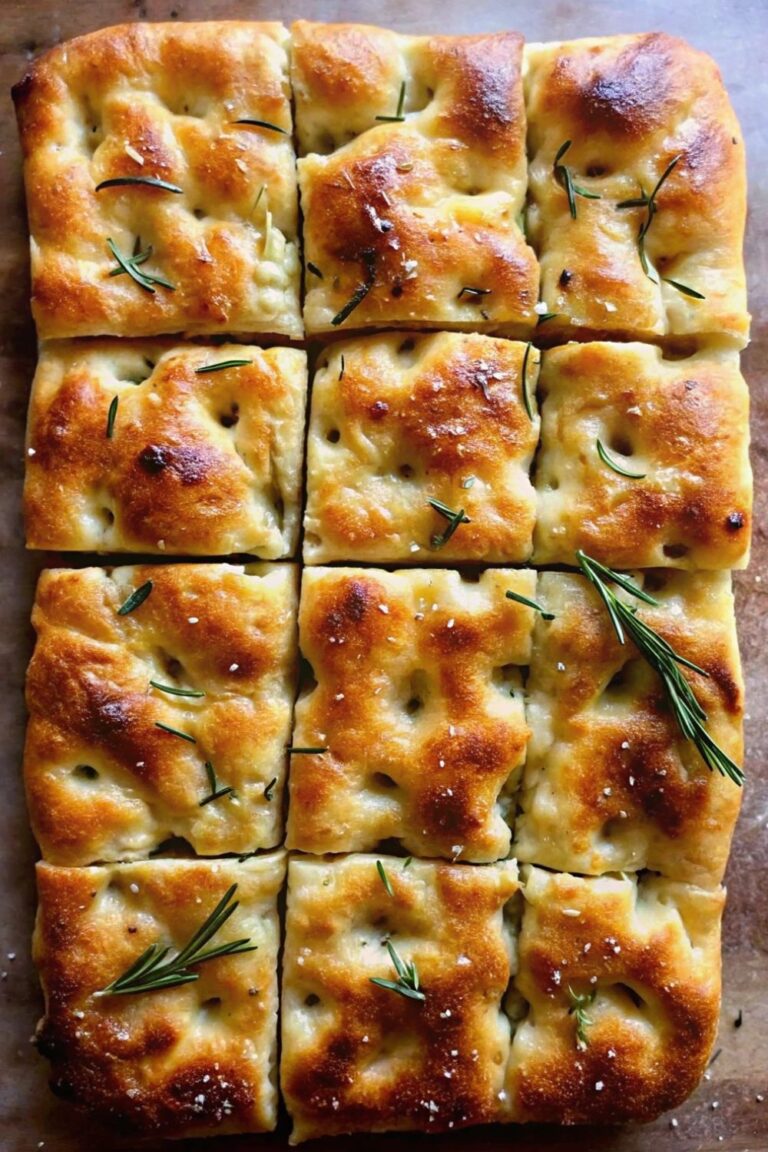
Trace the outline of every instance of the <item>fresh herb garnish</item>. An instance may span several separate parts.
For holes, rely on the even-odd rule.
[[[471,523],[470,519],[466,516],[464,508],[455,511],[439,500],[430,498],[427,502],[437,513],[448,520],[448,525],[442,533],[433,534],[430,541],[431,547],[436,550],[442,548],[450,539],[461,523]]]
[[[532,342],[527,342],[523,357],[521,375],[521,389],[523,402],[526,413],[532,423],[534,416],[527,382],[528,372],[528,364],[532,346]]]
[[[366,268],[366,280],[360,284],[344,307],[335,315],[331,321],[332,326],[340,326],[360,304],[371,290],[375,282],[375,252],[368,250],[362,255]]]
[[[197,741],[194,737],[162,722],[156,721],[155,723],[155,727],[191,743],[195,744]]]
[[[576,993],[569,984],[568,992],[571,1003],[568,1013],[575,1017],[576,1027],[576,1048],[582,1052],[588,1048],[588,1040],[586,1032],[587,1027],[593,1025],[593,1020],[587,1015],[587,1010],[595,1001],[597,989],[593,987],[590,991],[583,993]]]
[[[203,366],[194,369],[196,374],[206,374],[235,367],[239,367],[249,365],[253,363],[253,359],[233,359]]]
[[[705,728],[707,715],[681,671],[681,665],[707,678],[708,672],[678,654],[669,643],[637,616],[637,608],[629,606],[615,595],[608,584],[615,584],[630,595],[649,605],[658,606],[659,602],[639,587],[625,575],[613,571],[579,550],[576,554],[581,569],[596,589],[606,608],[620,643],[625,644],[627,634],[645,659],[660,677],[670,707],[684,738],[695,745],[708,768],[730,779],[739,786],[743,784],[744,772],[715,742]]]
[[[601,199],[600,195],[590,191],[574,183],[573,176],[569,167],[560,162],[571,146],[572,141],[566,140],[557,152],[554,162],[553,169],[555,178],[566,191],[570,212],[573,219],[577,218],[576,196],[588,199]]]
[[[388,875],[381,861],[377,859],[376,864],[376,869],[383,885],[387,893],[390,897],[394,897],[394,892]]]
[[[395,115],[377,115],[375,118],[376,121],[387,122],[401,122],[405,120],[404,109],[406,86],[405,80],[403,81],[400,88],[397,106],[397,110]]]
[[[646,208],[646,217],[640,225],[637,240],[637,247],[641,265],[646,276],[654,283],[658,284],[659,280],[655,272],[650,266],[645,248],[645,240],[649,231],[654,218],[659,209],[656,200],[657,195],[679,161],[683,157],[681,152],[673,158],[667,166],[649,196],[646,194],[641,185],[641,193],[639,197],[632,198],[619,202],[616,207],[620,210],[642,207]],[[703,295],[694,290],[671,279],[661,278],[684,294],[697,299],[706,299]]]
[[[265,787],[264,790],[264,797],[266,801],[270,802],[273,797],[275,787],[277,783],[277,777],[273,777]]]
[[[547,312],[538,316],[537,323],[537,327],[555,318],[561,314],[554,312]]]
[[[133,176],[126,176],[107,179],[101,182],[96,186],[95,191],[98,192],[106,188],[123,186],[140,185],[149,186],[173,193],[178,194],[183,194],[183,189],[176,185],[155,177]]]
[[[457,299],[462,299],[465,295],[474,298],[481,298],[487,295],[491,294],[491,289],[468,286],[462,287],[457,296]]]
[[[202,807],[229,794],[233,794],[234,790],[232,786],[219,787],[214,767],[210,761],[206,761],[204,766],[208,780],[210,792],[204,799],[199,802],[199,806]]]
[[[668,277],[660,277],[664,282],[669,284],[685,295],[694,299],[701,300],[707,299],[704,295],[696,290],[677,281]]]
[[[307,260],[306,266],[308,271],[315,276],[320,279],[324,279],[323,272],[313,263]]]
[[[528,607],[540,613],[543,619],[547,620],[551,620],[555,619],[555,615],[547,611],[535,601],[513,591],[507,590],[505,594],[506,598]]]
[[[301,747],[287,746],[288,755],[299,754],[323,754],[328,751],[328,747]]]
[[[156,291],[153,285],[159,285],[174,292],[175,286],[160,276],[140,271],[139,266],[144,264],[152,255],[153,250],[151,245],[142,251],[139,250],[140,244],[138,237],[134,252],[131,256],[126,256],[120,252],[111,238],[107,238],[106,243],[111,254],[117,262],[118,267],[110,270],[109,276],[114,277],[124,274],[128,275],[141,287],[152,294]]]
[[[341,382],[343,380],[345,372],[345,357],[343,352],[340,357],[340,369],[338,377],[338,382]]]
[[[156,943],[149,946],[123,974],[95,995],[121,995],[146,992],[193,982],[199,978],[198,973],[190,971],[190,967],[217,957],[242,953],[256,950],[257,946],[250,943],[250,937],[237,940],[204,951],[205,945],[217,934],[239,905],[238,900],[230,904],[238,885],[233,883],[210,915],[177,955],[166,961],[170,948]]]
[[[157,690],[179,697],[200,698],[206,696],[203,691],[188,689],[184,689],[164,684],[153,679],[150,679],[149,684]]]
[[[407,869],[410,865],[412,862],[413,858],[412,856],[408,856],[405,860],[403,864],[403,870]]]
[[[147,580],[146,582],[134,590],[117,610],[117,614],[122,616],[131,613],[145,601],[153,590],[153,581]]]
[[[610,455],[598,436],[596,443],[597,452],[602,462],[619,475],[632,479],[642,479],[646,477],[646,473],[639,473],[633,472],[625,468],[621,465]]]
[[[258,119],[250,118],[241,118],[231,122],[236,125],[253,126],[261,128],[285,135],[290,135],[290,131],[270,122]]]
[[[414,961],[404,962],[398,954],[391,941],[387,940],[386,945],[398,978],[397,982],[377,977],[370,977],[370,982],[378,986],[395,992],[407,998],[425,1002],[426,997],[419,987],[419,975]]]
[[[105,434],[107,439],[112,439],[113,437],[119,402],[119,396],[114,396],[111,401],[109,407]]]

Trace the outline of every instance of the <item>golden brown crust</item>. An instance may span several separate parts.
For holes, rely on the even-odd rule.
[[[523,39],[513,32],[466,37],[409,37],[361,25],[320,25],[300,21],[293,25],[292,71],[300,147],[305,156],[299,162],[307,269],[306,325],[309,332],[333,331],[333,320],[363,284],[370,290],[344,323],[344,328],[418,326],[507,331],[518,336],[534,327],[539,270],[517,222],[525,197],[525,119],[520,72]],[[404,120],[381,120],[396,115],[401,84],[405,84]],[[460,294],[464,287],[480,289],[482,295]],[[310,263],[323,275],[311,274]]]
[[[413,854],[476,861],[496,860],[507,854],[510,832],[502,816],[523,761],[528,731],[523,715],[521,665],[528,662],[533,610],[504,598],[508,588],[531,598],[535,587],[535,573],[487,570],[475,584],[447,570],[385,571],[317,568],[304,571],[300,616],[301,647],[313,670],[318,684],[297,702],[293,746],[328,749],[324,754],[292,755],[287,846],[318,853],[367,850],[394,836]]]
[[[273,1130],[277,1120],[276,1061],[278,922],[275,903],[286,870],[283,852],[239,863],[167,860],[89,868],[62,868],[38,864],[39,905],[33,951],[46,998],[46,1013],[38,1028],[37,1046],[52,1063],[52,1090],[123,1131],[174,1137]],[[148,946],[159,941],[180,950],[208,916],[231,884],[237,884],[238,907],[210,946],[248,937],[258,948],[247,953],[210,960],[194,968],[199,979],[184,986],[124,996],[95,995],[133,963]]]
[[[27,438],[25,513],[28,546],[36,548],[222,555],[249,551],[269,559],[292,555],[298,539],[304,413],[307,387],[306,353],[297,350],[236,345],[205,346],[99,340],[52,343],[44,347],[33,383]],[[250,362],[227,370],[198,374],[196,369],[234,359]],[[118,406],[111,437],[107,438],[108,412],[116,396]]]
[[[146,855],[170,836],[184,837],[198,853],[246,852],[276,845],[281,838],[281,805],[293,696],[297,569],[291,566],[180,565],[45,571],[41,577],[32,621],[39,637],[27,677],[28,726],[24,770],[31,821],[46,860],[71,865]],[[116,612],[132,591],[150,579],[154,588],[139,608],[122,617]],[[211,790],[204,764],[213,763],[219,787],[235,791],[201,807]],[[205,692],[202,698],[180,697],[149,686],[151,678],[166,686]],[[195,738],[195,744],[156,727],[159,722]]]
[[[742,249],[746,209],[744,148],[739,127],[713,59],[664,32],[527,46],[526,102],[530,147],[528,235],[540,258],[542,299],[557,316],[546,324],[547,337],[584,339],[605,333],[654,339],[719,337],[735,348],[746,344],[749,328]],[[618,210],[616,204],[650,192],[675,156],[681,157],[659,194],[655,218],[644,243],[652,268],[706,296],[695,300],[666,283],[656,284],[645,274],[638,255],[637,233],[648,212],[642,207]],[[576,196],[577,218],[572,220],[564,188],[552,171],[557,151],[569,139],[572,145],[560,162],[571,167],[575,184],[603,198],[594,201]]]
[[[717,1029],[720,994],[720,922],[724,900],[724,890],[705,891],[657,877],[583,878],[524,867],[522,874],[525,897],[515,985],[530,1007],[515,1033],[507,1078],[508,1120],[554,1123],[617,1123],[650,1119],[682,1102],[693,1090],[704,1072]],[[587,1007],[586,1048],[579,1049],[569,987],[578,996],[596,990],[595,1001]]]
[[[592,343],[552,349],[544,355],[539,387],[543,398],[541,448],[537,458],[538,507],[534,557],[536,564],[573,563],[578,548],[604,563],[617,568],[667,566],[701,569],[744,568],[748,560],[752,505],[752,479],[749,458],[749,395],[735,351],[709,350],[684,359],[665,360],[658,348],[637,344]],[[619,475],[601,460],[597,450],[597,438],[620,467],[645,476],[638,480]]]
[[[308,499],[305,517],[304,557],[307,563],[348,560],[412,562],[466,560],[520,562],[530,558],[536,498],[528,475],[540,428],[537,415],[530,419],[523,404],[522,381],[525,345],[474,334],[443,333],[421,337],[400,333],[338,343],[326,352],[315,375],[308,447]],[[443,533],[449,524],[427,504],[434,498],[455,511],[463,507],[470,522],[462,524],[438,552],[431,549],[432,535]],[[533,407],[539,359],[535,352],[527,357],[526,385]]]
[[[292,858],[289,867],[289,892],[283,972],[281,1085],[294,1123],[292,1142],[351,1131],[409,1130],[436,1132],[497,1119],[509,1042],[509,1026],[500,1009],[510,975],[510,947],[502,911],[517,889],[517,869],[513,861],[482,868],[414,860],[406,869],[402,858],[380,858],[394,895],[388,894],[376,869],[376,856],[357,856],[329,861]],[[370,977],[397,979],[383,941],[389,937],[404,962],[415,962],[424,999],[421,1003],[370,983]]]
[[[583,577],[553,573],[540,575],[537,592],[542,605],[556,617],[552,622],[537,620],[529,678],[527,718],[532,732],[520,798],[523,810],[516,823],[514,853],[519,859],[566,871],[586,873],[651,869],[673,879],[711,887],[721,882],[742,793],[734,783],[707,768],[694,745],[682,738],[655,673],[630,644],[620,647],[604,605]],[[738,763],[742,758],[743,691],[729,573],[686,573],[665,571],[637,576],[660,602],[658,609],[641,605],[640,616],[686,658],[707,671],[708,677],[683,670],[706,712],[709,734]]]
[[[56,47],[36,62],[14,91],[23,149],[31,239],[33,311],[42,338],[102,334],[141,336],[161,333],[264,332],[301,337],[297,204],[288,79],[287,32],[280,24],[225,21],[214,23],[127,24],[101,30]],[[138,237],[142,247],[152,246],[152,256],[140,268],[169,280],[175,290],[159,286],[150,294],[126,276],[109,277],[115,262],[107,246],[107,237],[129,256]],[[103,180],[126,176],[158,177],[184,189],[181,195],[147,187],[96,188]],[[282,132],[233,124],[236,119],[251,117],[276,125]]]

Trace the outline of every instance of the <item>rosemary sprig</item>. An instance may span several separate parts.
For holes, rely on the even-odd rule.
[[[646,477],[647,473],[639,473],[633,472],[625,468],[621,465],[611,456],[598,436],[596,443],[597,453],[601,460],[605,464],[616,473],[621,476],[633,479],[642,479]]]
[[[134,590],[117,610],[117,614],[123,616],[132,612],[142,604],[148,597],[153,589],[153,581],[147,580],[146,582]]]
[[[430,541],[431,547],[436,550],[442,548],[450,539],[461,523],[471,523],[470,519],[466,516],[464,508],[455,511],[439,500],[430,498],[427,502],[436,512],[448,520],[448,524],[444,532],[433,534]]]
[[[690,287],[685,285],[680,282],[668,277],[660,277],[664,282],[669,284],[685,295],[694,299],[701,300],[706,299],[705,295]]]
[[[577,993],[568,985],[568,994],[571,1001],[571,1005],[568,1010],[568,1014],[575,1016],[576,1028],[576,1048],[582,1052],[588,1048],[588,1040],[586,1032],[587,1027],[593,1025],[593,1020],[587,1015],[587,1010],[595,1001],[597,989],[593,987],[589,992]]]
[[[183,194],[183,188],[158,178],[145,176],[127,176],[107,179],[99,183],[95,188],[96,192],[112,187],[139,185],[147,186],[178,194]]]
[[[205,696],[205,692],[197,690],[179,688],[174,686],[164,684],[153,679],[150,679],[149,684],[157,690],[179,697],[202,698]]]
[[[271,802],[274,793],[274,789],[277,783],[277,777],[273,777],[265,787],[264,790],[264,798],[267,802]]]
[[[139,266],[144,264],[152,255],[153,250],[151,245],[142,251],[138,250],[140,246],[138,238],[134,253],[128,257],[121,253],[111,238],[107,238],[107,247],[119,266],[109,271],[110,278],[126,274],[145,290],[154,295],[155,290],[154,285],[159,285],[175,292],[175,286],[160,276],[140,271]]]
[[[600,195],[590,191],[574,183],[573,176],[569,167],[560,162],[571,146],[571,140],[566,140],[557,152],[553,166],[554,177],[566,191],[570,212],[573,219],[577,218],[576,196],[588,199],[601,199]]]
[[[156,721],[155,723],[155,727],[191,743],[195,744],[197,743],[196,738],[162,722]]]
[[[366,268],[366,279],[360,284],[344,307],[331,320],[332,327],[341,325],[366,297],[373,287],[375,282],[375,252],[368,250],[362,255]]]
[[[379,115],[375,116],[375,121],[386,122],[402,122],[405,120],[404,107],[406,88],[406,84],[404,80],[400,87],[396,115]]]
[[[320,279],[324,279],[323,274],[319,267],[310,261],[307,261],[306,264],[307,269],[311,274]]]
[[[394,981],[377,977],[370,977],[370,982],[378,986],[395,992],[407,998],[425,1002],[426,997],[419,987],[419,975],[414,961],[404,962],[388,939],[386,945],[398,978]]]
[[[195,369],[195,374],[206,374],[235,367],[247,366],[253,363],[253,359],[230,359],[232,360],[223,361],[212,364],[202,366]]]
[[[683,737],[695,745],[708,768],[730,779],[739,786],[743,784],[744,772],[715,742],[706,730],[707,715],[681,671],[681,666],[706,677],[708,673],[676,652],[669,643],[637,616],[637,608],[629,606],[615,595],[609,585],[616,584],[631,596],[648,604],[657,606],[659,602],[635,584],[629,578],[606,567],[579,550],[576,554],[581,569],[596,589],[606,608],[620,643],[625,644],[627,634],[640,653],[660,677],[668,701]]]
[[[250,943],[250,937],[237,940],[205,950],[205,946],[219,931],[240,905],[238,901],[231,902],[238,885],[233,883],[205,921],[176,956],[166,959],[171,948],[155,943],[149,946],[128,969],[95,995],[124,995],[152,991],[193,982],[199,978],[198,973],[191,971],[191,967],[220,956],[232,955],[256,950],[257,946]]]
[[[532,347],[532,342],[527,342],[523,357],[521,373],[521,389],[523,402],[526,413],[533,423],[534,415],[527,383],[529,359]]]
[[[555,619],[555,615],[547,611],[539,604],[533,600],[513,591],[507,590],[505,594],[506,598],[531,608],[539,613],[544,620],[551,620]]]
[[[259,119],[251,118],[240,118],[230,123],[245,126],[254,126],[285,135],[290,135],[290,131],[270,122]]]
[[[377,859],[376,864],[376,869],[383,885],[387,893],[390,897],[394,897],[394,892],[388,875],[381,861]]]
[[[465,295],[473,298],[478,299],[491,294],[492,290],[487,288],[483,288],[468,286],[462,287],[457,296],[457,300],[461,300]]]
[[[323,754],[328,751],[327,747],[301,747],[287,746],[287,751],[289,755],[300,754]]]
[[[107,439],[112,439],[113,437],[119,402],[119,398],[116,394],[112,399],[109,406],[105,434]]]
[[[208,780],[210,790],[210,794],[205,797],[199,802],[199,806],[202,807],[227,795],[234,793],[234,788],[230,786],[219,787],[214,766],[210,761],[206,761],[204,766]]]

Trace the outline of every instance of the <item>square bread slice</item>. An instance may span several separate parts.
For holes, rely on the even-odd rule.
[[[672,879],[712,887],[722,880],[742,792],[733,781],[708,769],[695,745],[682,736],[658,677],[630,641],[622,648],[596,590],[581,576],[551,573],[539,576],[537,599],[554,620],[537,619],[527,687],[527,719],[531,732],[515,830],[514,853],[518,859],[563,871],[589,874],[650,869]],[[665,570],[635,577],[660,602],[657,608],[642,604],[638,615],[678,652],[709,675],[683,671],[707,714],[707,732],[738,763],[742,757],[743,690],[729,573],[684,573]]]
[[[288,68],[288,32],[280,23],[223,22],[134,24],[106,28],[57,46],[37,60],[14,90],[23,154],[31,243],[33,312],[41,338],[95,335],[145,336],[167,333],[266,333],[302,337],[296,184]]]
[[[316,853],[371,850],[393,837],[413,855],[486,862],[507,856],[511,834],[505,819],[525,756],[528,732],[523,709],[522,670],[530,655],[534,609],[506,597],[508,590],[530,600],[536,588],[533,571],[488,570],[471,580],[454,571],[432,569],[389,572],[374,569],[316,568],[304,571],[300,607],[300,644],[316,681],[297,701],[290,769],[290,799],[287,846]]]
[[[28,723],[24,768],[31,822],[45,859],[57,864],[74,865],[147,856],[172,837],[182,837],[198,854],[244,853],[277,845],[282,837],[282,799],[294,693],[297,570],[293,565],[187,565],[44,571],[40,579],[32,620],[38,636],[27,678]]]
[[[517,563],[530,559],[536,500],[529,474],[540,428],[534,400],[540,354],[527,345],[475,334],[441,333],[418,337],[400,333],[368,337],[333,345],[322,356],[314,379],[308,450],[308,499],[305,517],[304,557],[307,564],[334,561],[412,562],[469,560]],[[453,530],[446,515],[465,511]]]
[[[305,282],[304,322],[310,334],[348,328],[408,326],[504,331],[515,336],[528,334],[536,323],[539,271],[519,223],[526,196],[526,125],[521,76],[522,36],[509,32],[473,36],[409,36],[370,26],[299,21],[292,26],[292,75],[300,156],[298,167],[304,226]]]
[[[534,558],[536,564],[574,564],[578,548],[608,566],[621,568],[667,566],[701,569],[745,568],[749,553],[752,504],[752,478],[749,457],[749,395],[736,351],[711,349],[683,359],[665,360],[660,349],[646,344],[597,343],[569,345],[545,352],[539,383],[542,411],[541,447],[537,457],[536,485],[538,500]]]
[[[293,1124],[292,1143],[338,1133],[410,1130],[431,1133],[498,1120],[511,1028],[501,1006],[510,979],[512,938],[504,911],[518,889],[515,861],[482,867],[362,855],[330,860],[291,858],[283,968],[281,1086]],[[407,975],[398,977],[397,963]]]
[[[518,969],[510,1011],[524,1014],[514,1033],[506,1083],[507,1120],[556,1124],[616,1124],[649,1120],[680,1103],[694,1090],[706,1068],[717,1030],[720,1001],[720,925],[725,893],[722,889],[707,891],[656,876],[584,878],[525,867],[521,869],[524,898],[518,953]]]
[[[307,354],[300,350],[236,345],[205,346],[139,341],[57,341],[43,346],[33,384],[29,411],[24,499],[27,545],[41,549],[205,555],[226,555],[249,552],[270,560],[293,555],[298,541],[307,379]]]
[[[78,868],[37,865],[39,904],[33,949],[45,997],[45,1014],[38,1027],[36,1046],[52,1063],[51,1087],[58,1094],[126,1134],[179,1137],[273,1130],[277,1114],[277,970],[280,935],[276,901],[285,873],[285,853],[278,852],[244,861],[159,860]],[[169,962],[181,951],[231,889],[236,888],[224,908],[238,905],[206,945],[205,950],[247,940],[249,949],[189,966],[193,981],[160,989],[106,994],[104,990],[154,945],[170,948]]]
[[[746,172],[743,138],[714,60],[685,42],[663,32],[530,45],[524,50],[530,163],[527,232],[540,260],[541,296],[549,315],[545,333],[554,340],[591,338],[605,334],[694,344],[713,337],[741,349],[750,334],[742,250],[746,212]]]

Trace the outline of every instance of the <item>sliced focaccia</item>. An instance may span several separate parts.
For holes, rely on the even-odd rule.
[[[536,478],[538,500],[534,560],[541,564],[573,564],[578,549],[613,567],[665,566],[701,569],[745,567],[749,553],[752,501],[752,479],[749,458],[749,396],[736,351],[708,350],[683,359],[666,360],[659,349],[648,345],[597,342],[552,349],[544,355],[540,381],[542,428]]]
[[[306,301],[303,314],[308,332],[327,332],[339,328],[414,326],[507,331],[515,336],[530,331],[536,321],[538,266],[519,224],[526,191],[525,117],[521,76],[522,38],[513,32],[463,37],[402,35],[382,29],[352,24],[322,25],[301,21],[293,25],[292,73],[300,154],[299,177],[304,223]]]
[[[554,338],[583,338],[602,333],[693,342],[715,336],[738,348],[746,343],[749,330],[742,248],[746,210],[746,178],[743,138],[713,59],[665,32],[526,46],[526,103],[529,127],[530,166],[527,229],[541,266],[541,296],[547,317],[545,333]]]
[[[707,768],[696,745],[683,737],[659,678],[631,641],[621,646],[599,594],[580,576],[551,573],[540,575],[537,592],[542,608],[555,618],[537,620],[527,688],[527,717],[531,733],[515,831],[514,854],[520,859],[567,872],[596,873],[650,869],[672,879],[713,887],[721,881],[742,794],[733,780]],[[700,667],[705,675],[682,668],[707,716],[707,732],[738,764],[742,756],[743,691],[729,573],[654,572],[636,579],[659,602],[656,607],[636,602],[639,616],[682,656]]]
[[[48,549],[220,555],[249,552],[270,559],[293,555],[298,537],[307,377],[306,353],[298,350],[234,345],[208,346],[102,340],[57,342],[44,346],[34,380],[29,414],[24,502],[28,546]]]
[[[289,891],[283,968],[281,1085],[293,1123],[292,1143],[324,1135],[389,1130],[442,1131],[499,1119],[511,1028],[500,1008],[510,977],[511,932],[503,912],[517,890],[517,868],[513,861],[482,867],[360,855],[325,861],[295,858],[289,863]]]
[[[301,336],[296,184],[288,73],[287,30],[279,24],[226,21],[211,23],[128,24],[104,29],[55,47],[37,61],[14,91],[23,149],[32,256],[32,306],[40,337],[235,332]]]
[[[241,853],[278,844],[282,833],[282,797],[294,691],[296,574],[295,566],[188,565],[45,571],[41,577],[32,619],[38,636],[27,679],[28,726],[24,769],[31,820],[45,860],[68,865],[147,856],[171,837],[182,837],[199,854]]]
[[[517,563],[530,558],[536,501],[529,474],[540,428],[534,400],[539,356],[529,346],[475,334],[442,333],[419,337],[401,333],[362,338],[334,345],[323,354],[314,379],[308,450],[308,499],[305,517],[304,558],[310,564],[344,559],[389,562],[478,560]]]
[[[535,594],[534,572],[489,570],[473,580],[454,571],[421,569],[391,573],[374,569],[313,569],[304,571],[300,613],[300,644],[316,680],[298,700],[292,743],[288,846],[315,853],[368,850],[393,837],[415,855],[477,861],[490,861],[507,855],[510,833],[504,818],[524,759],[528,731],[523,711],[522,668],[529,659],[534,610],[505,596],[507,592],[529,599]]]
[[[37,865],[39,904],[33,952],[45,996],[45,1014],[38,1027],[37,1046],[51,1063],[53,1091],[125,1133],[175,1137],[267,1131],[276,1127],[277,970],[280,935],[276,901],[286,869],[283,852],[245,861],[161,860],[83,868]],[[224,916],[215,933],[195,949],[188,965],[177,965],[169,975],[189,974],[188,982],[151,987],[207,921],[214,928]],[[117,989],[107,991],[152,947],[168,950],[153,973],[126,980]],[[195,964],[195,955],[239,942],[240,949]]]
[[[723,889],[710,891],[652,876],[585,878],[526,867],[521,870],[524,899],[512,1014],[524,1013],[514,1034],[506,1083],[506,1108],[508,1120],[568,1124],[612,1124],[650,1119],[682,1102],[694,1089],[705,1070],[717,1030],[720,999],[720,925],[724,899]]]

